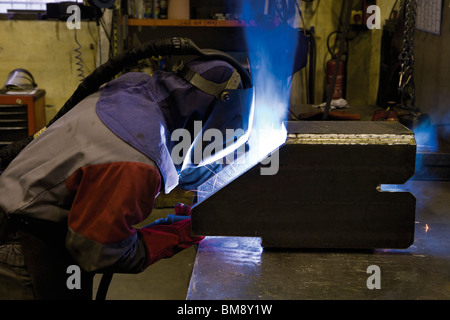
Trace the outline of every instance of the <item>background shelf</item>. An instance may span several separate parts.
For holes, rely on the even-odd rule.
[[[128,19],[128,26],[140,26],[171,27],[242,27],[250,25],[242,21],[234,20],[223,20],[201,19]]]

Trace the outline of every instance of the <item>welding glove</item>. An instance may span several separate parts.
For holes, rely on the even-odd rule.
[[[175,211],[175,215],[182,216],[190,216],[191,214],[191,210],[190,206],[186,205],[182,203],[176,203],[174,211]]]
[[[190,233],[191,220],[189,216],[179,221],[169,224],[158,224],[142,228],[139,232],[146,246],[148,255],[147,260],[146,267],[158,261],[158,260],[171,257],[182,250],[200,242],[205,237],[192,237]]]

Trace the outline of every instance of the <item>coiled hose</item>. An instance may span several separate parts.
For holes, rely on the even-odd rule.
[[[77,30],[78,29],[74,28],[74,39],[77,45],[77,46],[74,50],[76,53],[75,57],[76,61],[78,76],[80,78],[80,82],[84,80],[85,79],[83,62],[82,57],[81,49],[82,47],[77,38]]]

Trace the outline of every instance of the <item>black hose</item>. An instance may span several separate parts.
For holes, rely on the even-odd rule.
[[[105,63],[93,71],[78,87],[69,99],[58,112],[53,119],[51,119],[47,125],[47,127],[54,123],[56,121],[63,115],[88,96],[96,92],[100,87],[102,85],[110,81],[125,68],[131,66],[141,60],[154,55],[176,54],[179,50],[181,53],[182,48],[190,53],[194,53],[184,41],[177,41],[175,37],[171,39],[157,40],[147,42],[135,48],[129,50],[120,55],[111,58]]]
[[[46,127],[50,126],[85,98],[94,93],[104,84],[110,81],[127,67],[129,67],[141,60],[152,56],[165,55],[196,55],[208,60],[215,59],[224,60],[237,69],[241,76],[244,88],[248,88],[252,87],[251,78],[248,72],[238,61],[222,52],[215,50],[203,50],[197,47],[190,39],[174,37],[175,38],[153,40],[127,51],[120,55],[110,58],[108,61],[97,68],[83,80],[72,95],[53,118],[49,121]],[[0,174],[9,164],[34,138],[31,136],[23,140],[14,142],[0,150]]]
[[[190,39],[184,38],[169,38],[171,39],[156,40],[147,42],[120,55],[111,58],[104,64],[92,72],[79,86],[74,93],[56,115],[49,123],[47,127],[57,120],[85,98],[99,89],[101,85],[111,80],[126,67],[132,66],[135,63],[145,58],[157,55],[199,55],[204,58],[225,60],[238,70],[246,87],[251,87],[251,81],[250,77],[243,67],[235,60],[231,57],[219,51],[213,50],[200,50]]]
[[[113,273],[104,273],[101,278],[101,280],[99,286],[97,290],[96,297],[95,299],[101,301],[102,301],[106,300],[107,292],[113,276]]]
[[[48,127],[55,122],[85,98],[99,89],[101,85],[110,81],[126,67],[132,65],[136,62],[149,56],[155,55],[174,54],[178,51],[192,53],[196,50],[190,48],[190,41],[177,38],[170,39],[158,40],[147,42],[140,46],[123,53],[123,54],[113,57],[96,69],[80,83],[78,87],[72,95],[58,112],[48,123],[46,127]],[[0,172],[4,171],[9,164],[35,137],[31,136],[22,140],[13,142],[0,150]]]

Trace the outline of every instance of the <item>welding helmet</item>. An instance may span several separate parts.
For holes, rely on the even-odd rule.
[[[193,85],[197,89],[209,95],[213,99],[207,111],[207,116],[203,118],[201,129],[194,132],[195,136],[190,152],[186,156],[183,166],[185,168],[191,165],[200,166],[210,164],[222,158],[226,153],[231,152],[243,144],[248,139],[248,135],[251,129],[254,110],[253,111],[254,88],[244,88],[240,75],[236,68],[221,60],[214,60],[206,61],[203,59],[197,59],[186,64],[182,63],[175,67],[175,72],[180,76]],[[214,130],[214,141],[209,137],[204,136],[209,131]],[[201,159],[195,159],[195,152],[201,152]],[[207,154],[203,153],[208,147],[212,151]],[[229,133],[233,131],[233,136]]]
[[[219,171],[234,152],[239,148],[245,146],[251,130],[253,119],[253,109],[254,89],[243,82],[240,74],[236,68],[222,59],[209,59],[197,58],[186,63],[181,62],[174,66],[173,71],[194,89],[195,93],[185,86],[172,91],[170,104],[172,109],[177,107],[175,114],[181,114],[178,118],[179,122],[171,127],[185,128],[193,139],[189,149],[186,153],[183,162],[177,166],[179,173],[180,186],[187,189],[194,189],[213,174]]]
[[[32,75],[28,70],[20,68],[19,68],[10,72],[8,76],[7,80],[4,86],[5,89],[10,90],[31,90],[37,87],[37,85]]]

